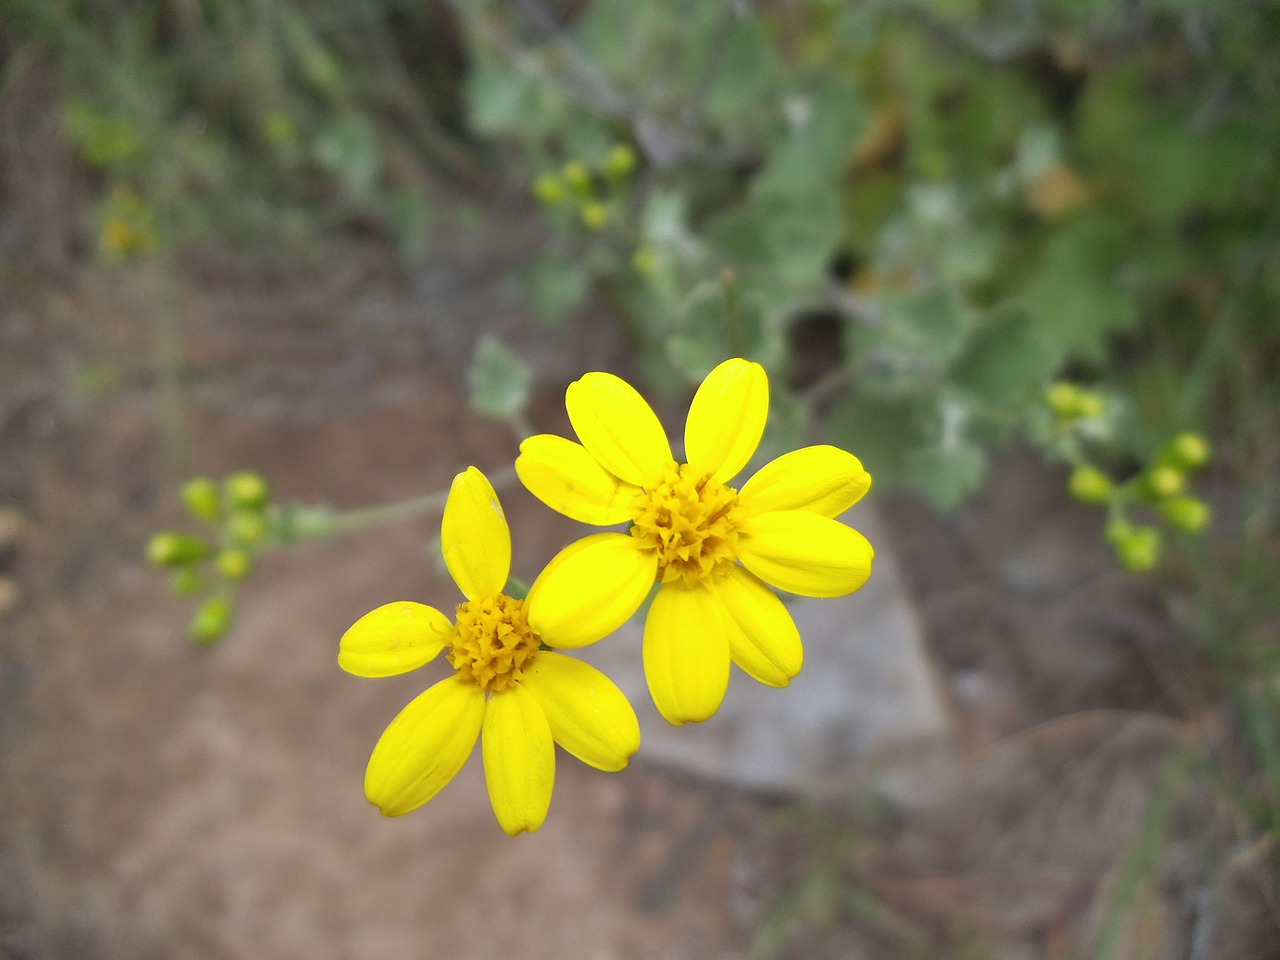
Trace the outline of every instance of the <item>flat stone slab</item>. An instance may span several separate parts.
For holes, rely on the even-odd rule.
[[[823,797],[844,794],[852,787],[867,785],[900,754],[949,740],[951,721],[924,646],[921,628],[873,503],[852,508],[840,519],[863,532],[877,549],[872,576],[864,588],[851,596],[832,599],[786,598],[805,645],[805,667],[788,688],[776,689],[759,684],[734,667],[728,694],[720,711],[705,723],[673,727],[658,714],[647,691],[641,660],[642,622],[634,619],[612,637],[576,653],[605,671],[629,696],[639,715],[643,735],[642,758],[749,788]]]

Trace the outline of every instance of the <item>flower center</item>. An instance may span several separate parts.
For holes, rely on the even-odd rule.
[[[664,583],[682,579],[686,585],[693,585],[736,561],[737,527],[735,516],[738,501],[736,491],[688,465],[672,462],[656,485],[636,496],[632,505],[633,525],[629,533],[640,541],[642,549],[656,552],[659,563],[659,579]]]
[[[521,677],[523,670],[540,647],[540,641],[528,626],[526,602],[500,593],[485,598],[468,601],[458,606],[448,659],[460,676],[473,682],[483,690],[492,693],[504,690]]]

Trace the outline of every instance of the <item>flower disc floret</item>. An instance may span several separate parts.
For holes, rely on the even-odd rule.
[[[715,480],[709,472],[699,470],[688,464],[677,464],[673,461],[653,488],[641,491],[633,500],[633,524],[630,534],[639,541],[641,550],[655,553],[658,560],[658,579],[664,583],[680,580],[688,587],[735,563],[737,556],[737,494],[734,489]]]
[[[450,650],[446,657],[462,679],[472,682],[488,693],[499,693],[519,680],[540,646],[540,641],[528,625],[526,602],[500,593],[492,596],[459,604],[455,625],[450,637]]]

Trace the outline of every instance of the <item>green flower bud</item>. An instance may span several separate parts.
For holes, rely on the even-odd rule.
[[[228,548],[220,551],[215,559],[215,565],[221,574],[228,580],[237,581],[243,579],[251,571],[253,560],[248,551],[238,548]]]
[[[1175,496],[1169,498],[1160,504],[1160,511],[1170,524],[1185,531],[1195,533],[1200,532],[1208,526],[1212,518],[1210,507],[1203,501],[1191,496]]]
[[[1136,573],[1149,571],[1155,568],[1159,561],[1160,553],[1160,538],[1159,531],[1152,527],[1137,527],[1129,530],[1126,536],[1119,539],[1115,544],[1120,562],[1128,570]]]
[[[604,227],[608,221],[609,217],[607,208],[601,203],[597,201],[589,201],[582,206],[582,221],[590,230],[598,230]]]
[[[1173,466],[1186,470],[1198,469],[1207,463],[1211,455],[1210,443],[1201,435],[1193,432],[1185,432],[1177,435],[1168,443],[1160,458]]]
[[[578,161],[571,161],[562,168],[562,176],[564,181],[573,192],[582,195],[588,195],[591,191],[591,175],[586,165]]]
[[[262,513],[242,510],[235,513],[229,518],[226,529],[231,539],[240,544],[258,544],[265,538],[267,530],[267,522]]]
[[[183,566],[204,558],[210,553],[210,546],[196,537],[181,533],[165,531],[155,534],[148,543],[146,550],[147,559],[153,564],[159,566]]]
[[[197,477],[186,482],[181,489],[182,502],[193,517],[213,523],[217,522],[221,513],[221,501],[216,483],[208,477]]]
[[[200,592],[204,589],[205,583],[199,572],[194,568],[189,566],[175,571],[171,579],[171,587],[177,595],[192,595]]]
[[[533,193],[537,200],[547,206],[552,207],[563,203],[567,196],[565,185],[556,175],[549,173],[543,173],[536,178],[533,185]]]
[[[224,482],[226,493],[233,504],[239,507],[252,508],[260,508],[266,504],[270,496],[270,489],[265,479],[258,473],[251,471],[241,471],[228,476]]]
[[[1165,465],[1152,467],[1144,478],[1143,485],[1146,491],[1152,499],[1161,500],[1178,495],[1182,492],[1185,486],[1185,474],[1175,467]]]
[[[632,257],[632,267],[639,274],[643,276],[651,276],[656,272],[658,265],[657,256],[651,248],[642,246],[635,250]]]
[[[1075,416],[1084,419],[1090,419],[1101,416],[1105,408],[1102,396],[1094,391],[1082,391],[1078,393],[1076,400]]]
[[[222,639],[229,630],[232,614],[232,606],[229,598],[222,596],[214,596],[205,601],[194,615],[189,625],[189,634],[194,641],[203,644],[212,644]]]
[[[1059,381],[1051,385],[1046,392],[1045,401],[1050,408],[1059,418],[1066,419],[1076,416],[1079,391],[1075,385],[1065,381]]]
[[[1075,468],[1069,479],[1069,492],[1076,499],[1088,504],[1101,504],[1107,502],[1113,491],[1113,484],[1107,474],[1096,467],[1086,465]]]
[[[626,144],[619,144],[612,147],[607,153],[603,163],[603,168],[607,176],[613,179],[621,180],[627,178],[635,171],[637,164],[637,158],[634,150]]]

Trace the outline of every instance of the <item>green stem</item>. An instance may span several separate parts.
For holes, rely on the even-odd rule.
[[[371,527],[394,523],[443,510],[450,492],[446,489],[417,497],[385,504],[335,513],[331,518],[329,535],[335,536]],[[514,468],[510,467],[488,476],[495,489],[512,483],[516,476]]]

